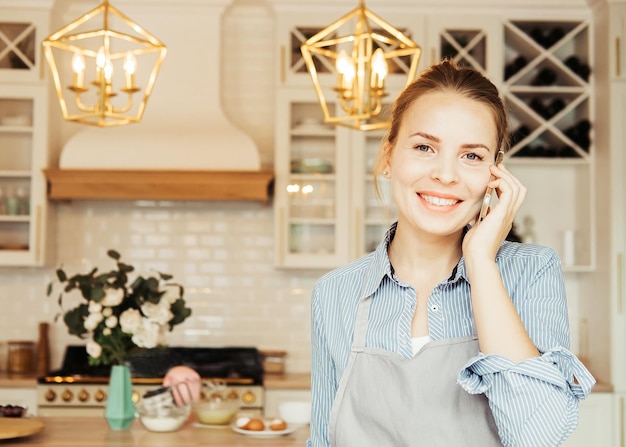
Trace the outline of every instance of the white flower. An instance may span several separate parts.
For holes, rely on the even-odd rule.
[[[100,357],[102,352],[102,348],[98,343],[93,340],[89,340],[86,345],[86,349],[89,355],[90,356],[94,358],[99,358]]]
[[[108,307],[105,307],[102,311],[102,313],[104,317],[108,317],[112,315],[113,313],[113,312],[112,308]]]
[[[166,300],[160,300],[158,304],[155,304],[150,302],[146,302],[142,304],[141,309],[143,313],[147,319],[160,325],[164,325],[168,323],[174,316],[170,309],[170,303]]]
[[[133,336],[132,335],[132,340],[137,346],[150,349],[157,347],[161,337],[159,335],[160,330],[160,326],[146,319],[143,319],[141,325],[137,329]]]
[[[99,324],[103,319],[103,315],[100,313],[90,313],[84,322],[84,327],[89,331],[93,331]]]
[[[167,287],[166,289],[165,287],[165,291],[161,298],[161,302],[165,301],[171,305],[172,304],[180,297],[174,294],[171,287]]]
[[[100,313],[102,309],[102,305],[93,301],[89,301],[88,309],[89,313]]]
[[[105,326],[108,328],[114,328],[117,326],[118,322],[118,320],[116,316],[112,315],[105,319]]]
[[[113,307],[121,304],[125,295],[125,290],[121,288],[113,288],[107,287],[105,290],[105,294],[104,298],[99,302],[104,306],[108,306]]]
[[[131,308],[124,311],[120,316],[119,322],[121,327],[122,331],[128,333],[135,333],[141,324],[142,320],[142,316],[140,312],[136,309]]]
[[[102,330],[103,335],[107,336],[111,335],[112,332],[110,328],[106,327]]]

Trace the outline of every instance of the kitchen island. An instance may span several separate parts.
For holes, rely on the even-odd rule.
[[[244,435],[232,431],[230,427],[220,428],[208,428],[196,426],[193,422],[188,422],[178,431],[167,433],[159,433],[147,431],[141,424],[139,420],[135,420],[130,429],[122,431],[114,431],[110,429],[103,417],[45,417],[39,418],[44,424],[43,430],[31,436],[16,439],[0,440],[0,446],[41,447],[145,447],[198,447],[202,446],[221,447],[263,446],[280,447],[304,447],[309,431],[309,425],[300,427],[288,435],[273,437],[256,437]]]

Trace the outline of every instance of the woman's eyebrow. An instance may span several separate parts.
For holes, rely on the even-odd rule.
[[[419,131],[410,135],[410,137],[416,136],[420,136],[426,139],[439,143],[440,141],[440,139],[439,138],[429,134],[423,132],[419,132]]]

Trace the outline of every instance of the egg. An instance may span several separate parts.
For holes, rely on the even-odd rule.
[[[269,423],[269,428],[274,431],[281,431],[287,429],[287,423],[283,420],[278,418],[273,420]]]
[[[248,417],[239,417],[236,421],[236,426],[240,428],[245,428],[246,425],[250,422],[250,418]]]
[[[265,425],[263,421],[261,419],[253,418],[243,427],[247,430],[254,431],[262,431],[265,429]]]

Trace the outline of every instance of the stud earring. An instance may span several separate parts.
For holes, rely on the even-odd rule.
[[[389,173],[389,172],[388,170],[384,170],[383,172],[383,176],[386,177],[388,177]]]

